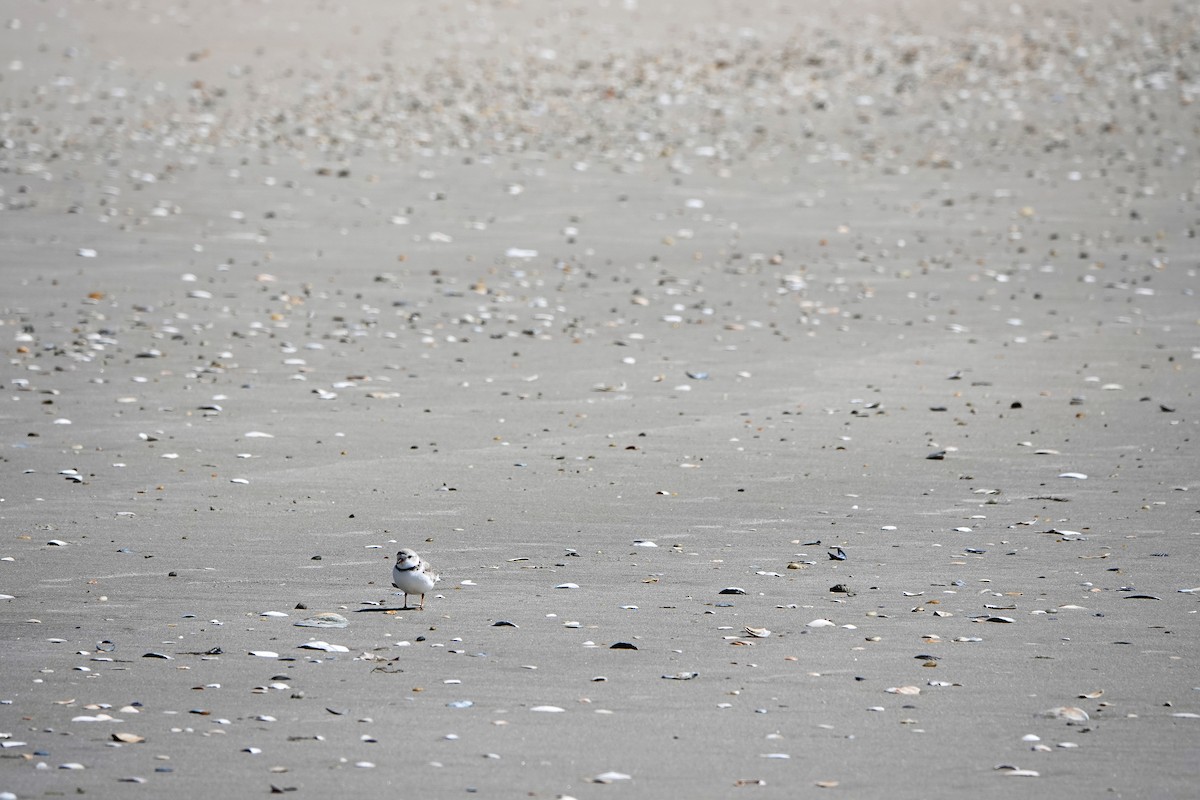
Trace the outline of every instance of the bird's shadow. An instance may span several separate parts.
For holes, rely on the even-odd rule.
[[[402,611],[413,611],[422,610],[418,607],[414,607],[406,605],[403,606],[390,608],[388,607],[372,607],[355,609],[353,613],[382,613]]]

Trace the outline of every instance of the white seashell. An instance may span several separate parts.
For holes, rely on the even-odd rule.
[[[770,636],[772,632],[768,629],[763,627],[756,627],[746,626],[744,629],[746,635],[759,638],[766,638]]]
[[[1088,478],[1086,474],[1078,472],[1066,472],[1061,474],[1057,477],[1071,479],[1084,480]]]
[[[1087,722],[1090,718],[1086,711],[1077,707],[1056,707],[1042,712],[1042,716],[1053,719],[1063,719],[1072,722]]]
[[[595,776],[591,779],[593,783],[609,784],[617,781],[630,780],[633,777],[627,774],[613,771],[608,771]]]
[[[576,589],[580,588],[578,584],[569,582],[557,585],[553,588],[560,589]]]
[[[555,706],[544,705],[540,706],[536,706],[529,709],[533,712],[558,713],[563,713],[565,709]]]
[[[827,619],[815,619],[806,624],[806,627],[813,628],[833,627],[837,624]]]
[[[249,654],[256,657],[267,658],[278,658],[279,654],[275,652],[271,651],[249,651]]]
[[[921,691],[919,687],[911,685],[905,685],[907,686],[893,687],[884,690],[888,693],[909,696],[914,696],[920,694]]]
[[[344,653],[349,652],[349,648],[341,645],[332,644],[322,641],[314,641],[299,644],[298,648],[319,650],[327,652]]]

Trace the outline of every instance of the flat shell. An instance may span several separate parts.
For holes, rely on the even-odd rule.
[[[298,648],[318,650],[327,652],[344,653],[349,652],[349,648],[345,646],[335,644],[331,644],[323,641],[313,641],[299,644]]]
[[[613,771],[608,771],[595,776],[591,779],[593,783],[608,784],[618,781],[631,780],[631,775]]]

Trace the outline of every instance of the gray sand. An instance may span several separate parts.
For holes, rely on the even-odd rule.
[[[1199,12],[1167,1],[1010,4],[503,2],[464,5],[227,1],[203,4],[26,3],[5,12],[0,117],[2,399],[0,797],[353,795],[401,797],[1193,797],[1200,734],[1197,399]],[[390,585],[390,561],[401,546],[417,549],[443,576],[423,612],[406,610]],[[346,628],[295,627],[321,611],[345,616]]]

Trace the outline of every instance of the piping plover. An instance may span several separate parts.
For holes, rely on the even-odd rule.
[[[440,579],[439,575],[411,549],[405,548],[397,552],[396,561],[393,567],[393,586],[405,594],[405,608],[408,608],[408,594],[419,594],[421,598],[419,610],[423,610],[424,606],[425,594],[430,591]]]

